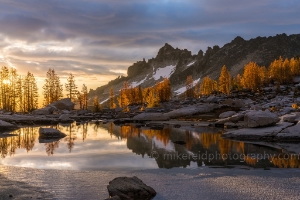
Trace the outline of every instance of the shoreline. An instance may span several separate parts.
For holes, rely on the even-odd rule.
[[[0,193],[1,199],[12,199],[8,197],[9,193],[13,194],[13,199],[28,199],[32,197],[35,199],[64,199],[68,198],[79,199],[103,199],[108,198],[108,193],[106,187],[111,180],[116,177],[125,176],[131,177],[136,175],[148,185],[152,187],[157,191],[157,195],[153,200],[180,199],[199,199],[199,195],[204,199],[249,199],[260,198],[265,199],[269,198],[274,199],[300,199],[300,193],[297,186],[300,181],[300,169],[278,169],[276,168],[266,171],[262,169],[236,169],[213,168],[203,167],[187,169],[180,168],[168,169],[123,170],[87,171],[59,170],[49,169],[45,170],[6,166],[0,165],[0,186],[2,189]]]

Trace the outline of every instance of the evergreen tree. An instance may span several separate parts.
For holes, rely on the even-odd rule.
[[[223,93],[224,94],[230,94],[231,86],[231,78],[230,74],[225,65],[224,65],[221,70],[221,71],[219,79],[219,91]]]
[[[191,98],[195,97],[195,94],[193,88],[194,87],[193,82],[194,82],[192,76],[190,75],[191,76],[187,76],[186,83],[186,90],[185,94],[186,98]]]
[[[23,99],[23,111],[26,112],[30,112],[38,108],[38,90],[35,78],[33,74],[29,72],[28,72],[23,82],[23,95],[22,93]]]
[[[58,75],[56,74],[54,69],[49,69],[46,75],[45,83],[43,87],[44,102],[44,106],[46,106],[56,101],[60,100],[63,96],[62,92],[63,90],[61,82],[60,84],[60,79]]]
[[[213,92],[217,90],[217,82],[213,80],[208,76],[207,76],[201,81],[200,88],[201,95],[209,95]]]
[[[101,110],[101,104],[99,103],[99,99],[97,95],[95,98],[94,96],[93,103],[94,112],[100,112]]]
[[[114,102],[114,91],[112,86],[110,89],[110,95],[109,99],[110,109],[112,109],[116,108],[116,104]]]
[[[71,73],[70,72],[68,79],[67,78],[67,83],[65,85],[65,90],[66,88],[68,98],[70,98],[72,102],[75,102],[78,91],[77,92],[77,87],[75,83],[74,75]]]

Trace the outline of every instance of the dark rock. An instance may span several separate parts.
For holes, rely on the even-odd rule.
[[[66,136],[67,135],[63,133],[56,129],[50,128],[40,128],[39,131],[39,137],[42,138],[62,138]]]
[[[133,177],[120,177],[116,178],[109,182],[109,184],[107,187],[110,197],[118,196],[122,200],[149,200],[155,197],[156,196],[156,192],[152,187],[148,186],[141,181],[143,180],[141,180],[135,176]]]
[[[54,102],[49,106],[53,106],[60,110],[69,110],[69,111],[74,109],[74,105],[75,105],[71,100],[70,98],[64,98],[66,99],[62,99],[58,101]]]
[[[182,126],[180,124],[176,124],[175,123],[174,128],[180,128]]]

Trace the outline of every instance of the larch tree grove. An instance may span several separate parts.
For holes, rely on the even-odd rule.
[[[60,100],[63,96],[62,91],[63,93],[63,87],[61,83],[60,84],[60,79],[58,75],[56,74],[54,69],[49,69],[46,75],[45,83],[43,87],[44,102],[44,106],[46,106],[56,101]]]

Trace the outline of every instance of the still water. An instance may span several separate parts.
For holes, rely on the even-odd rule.
[[[153,130],[145,127],[137,128],[132,124],[124,126],[117,126],[112,123],[104,124],[96,124],[91,122],[83,124],[76,125],[76,123],[65,125],[53,126],[68,135],[64,138],[59,140],[40,140],[38,132],[39,127],[26,127],[13,132],[16,136],[4,138],[0,138],[0,164],[10,166],[17,166],[44,169],[92,170],[115,169],[136,169],[169,168],[177,167],[192,168],[206,166],[223,166],[227,167],[238,166],[265,167],[282,167],[300,168],[299,154],[298,156],[279,148],[272,144],[268,147],[259,145],[223,139],[221,137],[222,131],[208,127],[196,128],[191,130],[187,130],[170,127],[166,127],[162,130]],[[176,144],[176,141],[184,141],[186,144]]]

